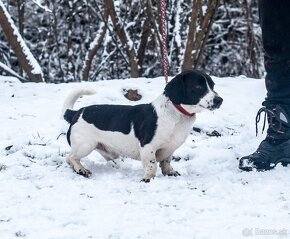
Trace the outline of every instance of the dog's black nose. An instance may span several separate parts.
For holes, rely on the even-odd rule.
[[[219,96],[215,96],[213,102],[215,107],[218,108],[220,107],[223,101],[223,99]]]

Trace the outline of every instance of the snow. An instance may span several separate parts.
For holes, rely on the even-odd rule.
[[[10,77],[0,77],[0,108],[1,112],[0,123],[0,239],[23,238],[61,239],[104,238],[140,238],[149,239],[153,238],[212,239],[220,238],[225,239],[242,238],[254,236],[258,238],[290,238],[290,193],[289,189],[290,169],[279,166],[274,170],[266,172],[241,172],[238,168],[238,158],[255,150],[259,143],[265,136],[260,134],[255,138],[255,115],[265,96],[264,81],[242,77],[232,78],[214,78],[216,85],[215,90],[225,99],[222,107],[214,112],[206,111],[197,115],[197,120],[194,126],[203,129],[200,133],[193,131],[184,144],[173,155],[182,159],[172,162],[173,167],[181,173],[181,177],[163,177],[159,168],[156,178],[147,184],[139,182],[143,172],[141,162],[128,159],[116,160],[116,164],[108,163],[95,152],[82,161],[92,171],[93,177],[86,179],[74,173],[64,161],[69,150],[65,135],[59,135],[69,127],[60,117],[61,108],[66,95],[72,90],[81,87],[91,87],[97,91],[96,95],[83,97],[77,103],[75,108],[95,103],[132,104],[150,102],[163,92],[164,78],[147,79],[143,78],[133,79],[63,84],[40,84],[30,83],[22,84]],[[122,94],[124,88],[138,88],[143,96],[140,102],[129,102]],[[206,134],[214,130],[218,131],[222,137],[211,137]]]

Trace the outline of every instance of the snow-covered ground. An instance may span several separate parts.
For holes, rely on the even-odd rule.
[[[148,184],[139,182],[143,172],[141,162],[128,159],[107,163],[96,151],[83,160],[84,164],[94,175],[88,179],[73,173],[65,162],[65,156],[69,150],[65,135],[60,136],[69,126],[59,117],[63,101],[69,91],[85,85],[94,88],[98,93],[92,96],[87,96],[77,101],[76,108],[92,103],[134,104],[123,97],[123,89],[138,88],[144,97],[138,103],[149,102],[163,92],[164,78],[103,81],[92,83],[48,84],[19,83],[10,77],[0,77],[0,235],[0,239],[21,238],[44,239],[48,238],[59,239],[107,238],[174,239],[207,239],[231,239],[251,237],[262,238],[290,238],[290,167],[286,168],[279,166],[274,170],[266,172],[241,172],[238,168],[238,158],[255,150],[259,143],[265,136],[260,134],[255,138],[255,116],[265,95],[264,81],[242,77],[230,78],[215,78],[216,90],[224,99],[223,107],[213,112],[207,111],[198,115],[194,126],[200,128],[201,132],[193,131],[184,144],[175,153],[176,158],[182,158],[171,163],[181,173],[181,177],[164,177],[158,168],[157,177]],[[210,137],[208,134],[215,130],[220,133],[222,137]]]

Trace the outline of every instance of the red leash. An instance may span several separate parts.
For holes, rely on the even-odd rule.
[[[168,83],[168,67],[167,50],[167,42],[166,25],[166,6],[165,1],[167,0],[161,0],[161,9],[162,27],[162,39],[163,57],[163,71],[166,83]]]

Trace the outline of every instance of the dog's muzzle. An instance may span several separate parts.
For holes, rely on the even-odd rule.
[[[220,96],[216,95],[213,100],[213,104],[211,105],[209,109],[212,110],[218,109],[222,104],[223,100]]]

